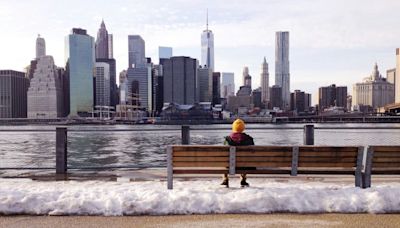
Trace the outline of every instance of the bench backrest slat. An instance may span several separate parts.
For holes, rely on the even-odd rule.
[[[371,146],[370,149],[372,149],[373,153],[372,158],[372,171],[376,168],[396,168],[396,167],[400,169],[400,146]]]
[[[236,168],[249,167],[268,167],[272,168],[285,167],[291,167],[292,161],[292,147],[284,146],[244,146],[240,147],[236,147]]]
[[[321,146],[313,147],[315,146],[300,146],[299,149],[299,161],[298,168],[307,167],[336,167],[351,168],[357,166],[357,160],[359,147],[333,147],[329,146],[325,147]]]
[[[173,166],[176,167],[202,167],[227,168],[229,165],[229,146],[215,146],[193,145],[189,145],[185,146],[172,146]]]

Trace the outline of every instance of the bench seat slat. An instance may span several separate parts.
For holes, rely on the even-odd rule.
[[[384,152],[378,151],[380,152],[374,152],[373,159],[378,158],[400,158],[400,152]]]
[[[373,164],[380,163],[398,163],[400,168],[400,156],[396,156],[398,157],[374,157],[373,160]]]
[[[228,169],[224,170],[220,169],[180,169],[174,169],[173,172],[173,174],[225,174],[229,173],[229,171]]]
[[[236,162],[236,167],[291,167],[291,162],[265,162],[262,161],[258,162]]]
[[[306,162],[324,163],[353,163],[355,166],[357,159],[357,157],[299,157],[299,161],[300,163],[303,162],[308,163]]]
[[[373,168],[371,172],[373,174],[375,174],[380,175],[378,174],[387,175],[385,174],[390,175],[400,175],[400,168],[396,167],[390,168],[384,167],[386,168]]]
[[[291,151],[289,152],[269,151],[237,151],[236,154],[237,157],[246,157],[250,156],[255,157],[274,156],[292,156],[292,152]]]
[[[332,147],[326,146],[328,147],[324,147],[316,146],[318,147],[310,146],[300,146],[299,149],[299,153],[306,152],[358,152],[358,147]]]
[[[236,152],[263,152],[267,151],[276,152],[290,152],[292,151],[292,147],[278,146],[238,146],[240,147],[236,147]]]
[[[351,151],[330,152],[318,151],[320,152],[310,151],[302,151],[300,152],[299,153],[299,157],[337,157],[357,157],[357,152]]]
[[[198,151],[173,151],[173,157],[178,157],[182,156],[184,157],[191,156],[195,156],[202,157],[200,156],[207,157],[213,157],[224,156],[228,157],[229,155],[229,151],[225,152],[219,151],[202,152]]]
[[[292,160],[292,158],[290,157],[278,157],[272,156],[270,157],[237,157],[236,160],[238,162],[291,162]]]
[[[373,162],[372,167],[372,169],[379,167],[383,168],[385,167],[389,167],[393,168],[400,167],[400,162]]]
[[[229,166],[229,162],[181,162],[173,161],[173,166],[176,167],[227,167]]]
[[[400,146],[371,146],[373,149],[375,154],[376,151],[377,152],[400,152]]]
[[[219,146],[201,145],[193,145],[191,146],[172,146],[173,151],[176,152],[194,151],[207,152],[213,152],[213,151],[217,152],[226,151],[224,152],[229,152],[229,146]]]
[[[356,163],[355,162],[345,163],[344,162],[338,163],[320,162],[305,162],[299,161],[298,167],[300,168],[301,167],[356,167]]]
[[[179,162],[214,162],[212,161],[221,162],[227,162],[229,161],[229,157],[225,156],[221,157],[194,157],[185,157],[181,156],[183,157],[174,157],[174,161]]]

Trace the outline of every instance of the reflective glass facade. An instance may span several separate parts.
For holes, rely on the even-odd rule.
[[[85,30],[78,30],[74,32],[66,38],[66,55],[67,69],[70,81],[70,112],[69,116],[86,116],[92,111],[94,102],[93,94],[93,78],[95,58],[95,49],[93,37],[87,35]]]

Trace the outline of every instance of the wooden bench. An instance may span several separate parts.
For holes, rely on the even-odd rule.
[[[291,146],[242,146],[238,147],[228,146],[183,145],[167,147],[167,169],[168,189],[173,189],[173,174],[229,174],[231,175],[244,173],[253,174],[289,174],[293,176],[300,174],[352,174],[356,176],[355,181],[356,186],[361,186],[362,178],[361,174],[363,155],[363,147],[351,147]]]
[[[400,175],[400,146],[369,146],[367,150],[366,163],[365,168],[365,172],[363,176],[363,185],[365,189],[371,186],[371,175],[375,174],[378,175]]]

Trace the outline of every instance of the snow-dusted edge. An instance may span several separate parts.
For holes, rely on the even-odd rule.
[[[76,182],[72,181],[58,182],[45,182],[5,179],[0,179],[0,214],[67,215],[102,215],[109,216],[132,215],[199,214],[226,213],[273,213],[280,212],[303,213],[396,213],[400,212],[400,183],[383,184],[367,189],[356,188],[349,184],[338,184],[295,182],[281,183],[266,179],[258,179],[250,180],[251,188],[240,188],[236,182],[231,180],[231,188],[227,189],[219,186],[219,180],[175,181],[173,190],[167,190],[165,182],[158,181],[140,182],[104,182],[96,181]]]

